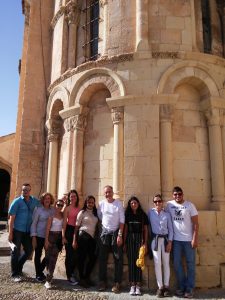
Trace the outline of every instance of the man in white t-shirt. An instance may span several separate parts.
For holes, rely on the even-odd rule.
[[[104,187],[104,193],[105,199],[100,202],[98,208],[98,216],[102,223],[102,231],[100,236],[99,251],[99,291],[103,291],[106,289],[107,275],[107,264],[109,252],[112,251],[114,259],[115,270],[114,277],[114,281],[115,283],[112,289],[113,293],[118,293],[120,290],[120,285],[122,280],[123,262],[123,253],[122,249],[123,239],[123,232],[125,219],[123,206],[121,200],[113,198],[113,188],[108,185]]]
[[[197,248],[198,240],[198,213],[196,208],[193,203],[188,201],[184,200],[183,191],[178,185],[173,188],[173,199],[175,200],[168,201],[166,209],[171,215],[173,226],[174,233],[173,248],[173,254],[174,266],[177,279],[178,287],[176,292],[177,296],[183,296],[186,298],[193,298],[193,290],[195,286],[195,248]],[[186,261],[187,271],[185,272],[183,268],[182,261],[183,255]]]

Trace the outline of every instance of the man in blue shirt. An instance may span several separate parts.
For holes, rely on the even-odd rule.
[[[9,234],[8,239],[12,246],[11,257],[11,267],[12,277],[15,282],[21,281],[21,276],[23,266],[26,261],[32,253],[32,241],[30,235],[30,229],[32,221],[32,217],[35,207],[40,206],[40,202],[35,198],[30,195],[31,188],[30,184],[26,183],[22,185],[22,192],[21,196],[13,200],[10,206],[9,211]],[[21,253],[21,244],[23,247],[23,253]]]

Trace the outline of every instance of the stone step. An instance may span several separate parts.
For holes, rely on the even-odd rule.
[[[0,256],[10,256],[10,247],[0,247]]]

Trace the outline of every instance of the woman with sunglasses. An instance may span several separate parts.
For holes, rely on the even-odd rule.
[[[59,252],[61,252],[63,247],[62,242],[62,231],[63,219],[63,215],[62,211],[64,204],[62,200],[57,200],[53,217],[49,217],[46,230],[45,242],[46,256],[46,265],[48,273],[46,278],[45,287],[50,290],[53,276]]]
[[[151,227],[151,240],[152,238],[151,249],[152,249],[155,268],[155,271],[158,288],[156,295],[159,298],[163,297],[167,297],[171,295],[169,288],[170,270],[169,262],[172,245],[173,235],[173,229],[170,215],[164,211],[163,204],[163,200],[161,194],[156,194],[153,198],[154,207],[148,211],[148,216]],[[164,282],[162,278],[162,265],[163,263]]]
[[[63,215],[63,228],[62,233],[63,239],[63,243],[65,246],[66,253],[65,264],[67,278],[68,282],[72,285],[77,285],[78,283],[74,275],[75,268],[77,263],[77,255],[76,250],[72,247],[74,233],[75,229],[77,216],[80,210],[79,205],[79,198],[78,194],[76,190],[70,190],[69,194],[68,195],[69,204],[68,206],[64,208]]]
[[[142,245],[145,245],[146,252],[147,250],[148,225],[149,224],[147,216],[143,210],[141,206],[140,202],[137,197],[133,196],[129,199],[127,207],[125,211],[125,219],[124,238],[125,244],[124,248],[127,252],[128,262],[129,278],[130,286],[130,290],[129,295],[141,295],[140,287],[142,278],[142,269],[136,266],[136,261],[139,255],[139,250]]]
[[[53,216],[54,212],[54,208],[51,206],[54,204],[54,200],[53,196],[49,193],[43,193],[40,198],[40,203],[41,201],[42,206],[37,208],[34,212],[33,217],[31,228],[32,245],[34,250],[35,250],[35,255],[34,260],[36,275],[36,280],[39,282],[43,282],[46,278],[46,277],[43,272],[46,266],[46,260],[45,256],[41,261],[41,258],[45,242],[46,226],[47,226],[48,218]]]
[[[96,245],[95,234],[98,221],[97,213],[97,209],[95,203],[95,197],[91,195],[86,198],[83,207],[79,213],[77,217],[75,230],[73,240],[73,245],[74,249],[77,249],[78,253],[78,267],[80,279],[79,285],[84,286],[82,287],[87,288],[93,284],[90,279],[90,275],[92,271],[97,258],[96,251]]]

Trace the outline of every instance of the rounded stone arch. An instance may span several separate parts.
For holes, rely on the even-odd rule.
[[[50,95],[48,101],[46,115],[48,120],[49,119],[52,113],[52,110],[56,101],[60,100],[61,101],[63,105],[63,109],[65,109],[69,107],[69,92],[66,88],[61,86],[58,86],[54,88]]]
[[[73,106],[77,103],[82,104],[88,101],[91,95],[102,87],[104,87],[108,89],[112,97],[125,96],[125,88],[124,84],[118,75],[114,72],[106,68],[95,68],[84,73],[76,82],[71,93],[69,101],[69,106]]]
[[[8,164],[7,164],[3,162],[2,161],[0,157],[0,183],[1,181],[0,190],[0,217],[6,217],[7,215],[8,208],[9,202],[10,187],[11,179],[11,175],[12,171]]]
[[[179,85],[183,83],[188,83],[191,85],[196,87],[201,93],[208,94],[211,96],[219,97],[219,89],[215,81],[208,72],[208,67],[201,63],[197,62],[183,62],[172,66],[167,69],[160,79],[157,90],[157,94],[172,94],[175,92],[175,88]]]

